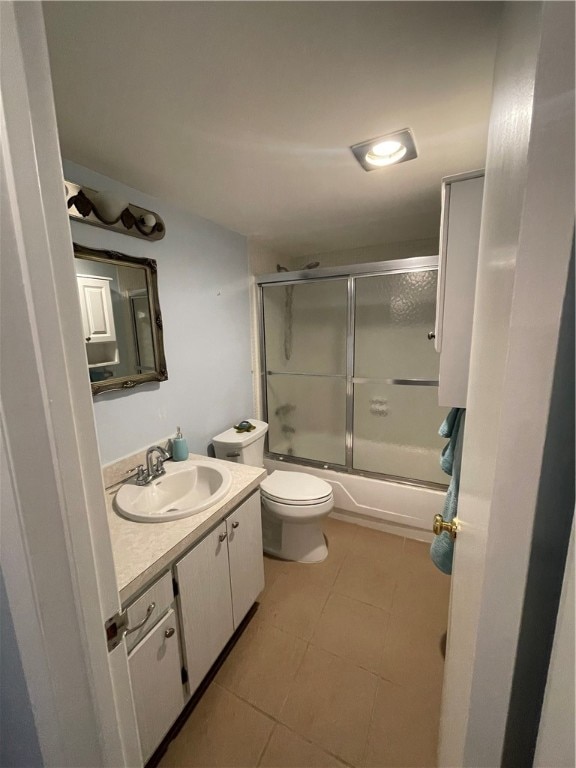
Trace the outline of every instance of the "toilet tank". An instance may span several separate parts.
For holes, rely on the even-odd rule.
[[[233,427],[227,430],[213,438],[216,458],[258,467],[263,467],[264,440],[268,427],[268,423],[253,419],[247,420],[256,427],[253,431],[238,433]]]

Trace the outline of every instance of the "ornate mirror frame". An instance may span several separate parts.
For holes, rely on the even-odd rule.
[[[155,371],[111,378],[103,381],[91,382],[93,396],[112,390],[126,390],[145,383],[155,381],[164,381],[168,379],[163,338],[163,324],[159,301],[157,278],[157,265],[155,260],[147,258],[139,258],[113,251],[88,248],[79,244],[73,243],[75,258],[108,263],[120,266],[124,265],[143,268],[145,272],[150,315],[152,320],[151,327],[153,342]]]

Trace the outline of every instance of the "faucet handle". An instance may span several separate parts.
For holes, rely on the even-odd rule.
[[[163,457],[159,456],[156,461],[154,471],[156,476],[160,476],[166,474],[166,470],[163,465],[165,460]]]
[[[136,482],[143,482],[147,477],[147,473],[145,469],[143,464],[140,464],[127,470],[125,474],[130,475],[135,472],[137,473],[136,478]]]

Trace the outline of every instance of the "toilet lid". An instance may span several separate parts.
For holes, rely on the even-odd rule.
[[[314,476],[303,473],[276,470],[261,483],[261,490],[267,495],[276,499],[297,502],[308,502],[322,500],[332,494],[332,488],[328,482]]]

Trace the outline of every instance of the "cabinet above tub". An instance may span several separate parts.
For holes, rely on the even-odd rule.
[[[474,307],[484,180],[484,171],[476,171],[445,178],[442,183],[442,209],[435,337],[435,346],[440,355],[438,401],[441,406],[466,407],[466,403]]]

